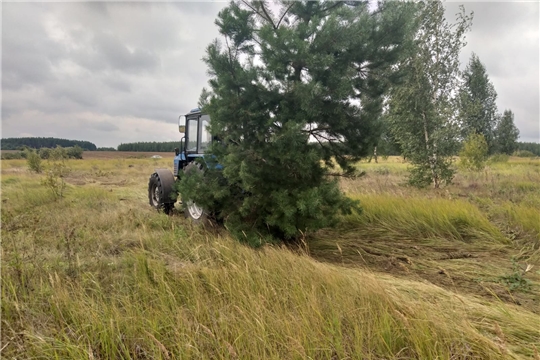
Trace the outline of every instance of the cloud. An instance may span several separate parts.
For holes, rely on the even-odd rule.
[[[43,113],[32,110],[19,113],[17,123],[10,122],[2,124],[3,137],[21,137],[25,136],[48,137],[55,137],[91,141],[99,147],[115,147],[121,143],[144,141],[179,141],[178,128],[176,124],[169,124],[151,119],[126,116],[113,116],[89,112],[66,113],[61,116]]]
[[[536,2],[464,2],[464,6],[467,13],[474,12],[472,31],[466,34],[467,46],[463,49],[460,59],[463,69],[469,61],[472,52],[475,52],[486,67],[487,72],[498,94],[497,105],[501,113],[506,109],[511,109],[515,115],[515,122],[520,131],[520,141],[531,141],[540,142],[539,117],[540,111],[539,102],[540,98],[539,19],[539,10],[540,4]],[[446,3],[446,13],[448,21],[454,21],[460,3]]]
[[[115,124],[111,121],[98,120],[96,121],[88,121],[87,120],[86,125],[88,128],[107,132],[116,131],[120,130],[120,127]]]
[[[42,7],[29,4],[21,4],[15,8],[4,3],[2,21],[2,89],[18,89],[28,84],[41,84],[52,78],[50,71],[52,63],[62,56],[63,50],[57,43],[46,37],[34,35],[37,34],[44,34],[45,30],[43,24]]]
[[[148,3],[142,2],[96,2],[24,3],[6,2],[2,6],[2,136],[9,137],[30,134],[92,141],[99,146],[112,146],[133,141],[168,141],[178,139],[176,128],[177,116],[196,106],[201,89],[208,86],[207,67],[201,60],[209,43],[220,36],[214,22],[218,12],[228,3],[202,2]],[[513,110],[523,139],[538,140],[538,82],[538,3],[467,3],[466,8],[475,11],[473,31],[467,35],[469,44],[462,54],[462,61],[465,65],[474,50],[484,63],[499,95],[498,103],[500,111],[509,108]],[[448,19],[453,18],[458,4],[448,3]]]
[[[207,83],[206,66],[201,60],[206,47],[218,34],[213,22],[218,12],[226,3],[5,3],[3,7],[3,41],[2,66],[3,82],[2,123],[4,136],[17,136],[22,133],[36,133],[36,126],[32,123],[47,124],[39,129],[48,133],[61,133],[63,137],[76,139],[93,134],[102,146],[115,146],[131,137],[135,141],[144,141],[157,134],[147,129],[167,129],[177,121],[177,116],[196,106],[201,89]],[[134,124],[128,129],[117,124],[126,121],[142,121],[141,125]],[[162,139],[171,139],[167,132],[161,135]],[[115,130],[114,138],[104,134]],[[135,127],[141,131],[133,138]],[[81,114],[95,114],[90,118]],[[107,121],[110,116],[116,121]],[[153,123],[164,123],[160,127]]]

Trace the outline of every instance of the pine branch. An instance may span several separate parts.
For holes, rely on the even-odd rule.
[[[292,7],[294,5],[294,1],[285,11],[282,15],[277,24],[277,28],[279,28],[281,22],[284,18],[285,16]]]
[[[339,1],[337,3],[336,1],[333,5],[329,6],[326,8],[322,10],[321,11],[321,12],[325,12],[330,10],[334,8],[342,5],[343,3]]]
[[[261,2],[261,7],[263,10],[265,14],[264,15],[260,13],[257,9],[251,6],[246,0],[242,0],[242,4],[243,3],[254,12],[262,18],[266,20],[271,24],[275,31],[276,29],[276,27],[272,20],[269,16],[263,4]]]
[[[262,1],[260,3],[263,10],[268,20],[271,24],[275,31],[277,28],[274,23],[272,19],[269,15],[265,7],[265,3],[266,2]]]

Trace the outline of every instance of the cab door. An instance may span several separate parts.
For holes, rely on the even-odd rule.
[[[202,115],[199,119],[198,140],[199,138],[198,147],[198,153],[203,154],[207,151],[210,145],[212,138],[208,128],[210,124],[210,119],[209,115]]]
[[[186,142],[185,148],[187,154],[198,154],[199,124],[199,116],[193,116],[186,119],[186,134],[185,132]]]

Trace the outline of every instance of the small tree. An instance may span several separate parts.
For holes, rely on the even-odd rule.
[[[30,170],[37,173],[42,173],[43,169],[41,158],[37,152],[33,149],[27,148],[25,149],[27,164]]]
[[[70,158],[77,159],[82,159],[84,150],[80,147],[77,145],[74,146],[66,149],[68,157]]]
[[[519,131],[514,123],[514,113],[510,110],[505,110],[503,115],[497,128],[496,135],[497,150],[502,153],[510,155],[519,147],[517,141],[519,137]]]
[[[41,182],[50,189],[56,199],[62,198],[66,187],[65,178],[69,173],[71,169],[66,165],[67,154],[66,149],[58,146],[56,148],[51,150],[48,160],[48,164],[44,179]]]
[[[45,148],[40,148],[39,153],[41,159],[48,159],[50,155],[51,150],[52,149],[48,148],[43,147]]]
[[[467,137],[470,133],[482,134],[488,146],[490,155],[495,152],[495,132],[498,118],[496,102],[497,94],[493,85],[489,79],[485,66],[481,62],[478,56],[473,53],[463,75],[463,83],[460,89],[458,98],[460,103],[459,112],[463,139]]]
[[[471,133],[466,140],[460,153],[460,164],[463,168],[475,171],[479,171],[484,168],[488,157],[488,145],[485,138],[482,134]]]
[[[406,73],[403,84],[392,89],[389,102],[389,118],[391,132],[401,146],[404,155],[413,165],[409,178],[411,184],[422,187],[431,184],[437,189],[441,183],[449,183],[453,177],[452,159],[458,150],[459,127],[457,125],[457,110],[455,96],[459,71],[459,53],[464,44],[464,34],[470,26],[471,18],[465,14],[464,8],[458,15],[457,24],[446,23],[443,4],[439,1],[430,1],[419,5],[423,7],[419,15],[420,25],[416,38],[416,45],[400,65]]]

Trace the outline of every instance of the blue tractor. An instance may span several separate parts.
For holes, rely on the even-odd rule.
[[[175,149],[175,154],[173,172],[168,169],[156,169],[149,179],[148,190],[148,196],[150,205],[159,211],[170,214],[174,208],[177,199],[177,195],[174,186],[183,172],[196,171],[202,171],[200,162],[195,161],[199,158],[203,157],[211,143],[212,137],[208,129],[210,122],[210,116],[201,113],[199,108],[191,110],[188,114],[179,116],[179,132],[184,134],[180,142],[180,147]],[[190,218],[195,222],[201,222],[205,220],[206,216],[205,210],[192,201],[184,199],[183,207],[186,217]]]

